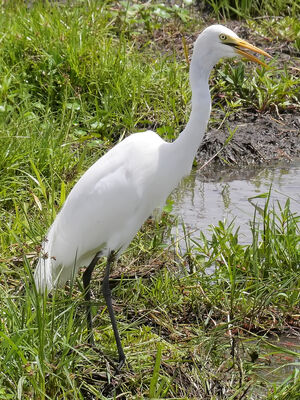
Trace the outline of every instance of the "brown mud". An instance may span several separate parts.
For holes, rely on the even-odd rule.
[[[203,166],[204,173],[217,168],[228,166],[242,166],[260,164],[285,160],[290,161],[300,157],[300,114],[283,114],[276,117],[270,114],[263,114],[244,112],[232,116],[226,123],[226,125],[219,129],[209,129],[199,149],[197,156],[197,161],[200,167]],[[234,132],[232,138],[228,140],[232,132]]]

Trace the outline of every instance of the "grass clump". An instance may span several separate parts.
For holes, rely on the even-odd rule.
[[[299,5],[294,2],[290,0],[273,0],[269,1],[265,0],[261,1],[257,0],[244,0],[240,1],[220,0],[209,0],[208,2],[212,8],[214,14],[223,19],[230,18],[245,18],[269,15],[274,16],[284,16],[288,15],[295,16],[299,11]]]
[[[260,398],[257,393],[263,389],[264,398],[276,399],[275,393],[295,393],[300,383],[297,374],[290,376],[284,386],[277,385],[275,392],[259,373],[268,357],[268,348],[297,357],[296,351],[283,349],[269,341],[278,332],[292,323],[299,306],[299,277],[297,271],[299,264],[299,217],[290,214],[288,202],[279,214],[265,207],[263,226],[257,227],[255,216],[252,222],[253,238],[251,245],[240,245],[238,233],[231,223],[228,227],[221,223],[214,227],[210,238],[192,239],[187,254],[173,258],[170,246],[163,245],[166,222],[171,223],[170,216],[160,224],[147,224],[118,263],[112,275],[113,293],[119,326],[128,363],[121,375],[115,375],[109,360],[115,358],[117,352],[112,330],[101,293],[101,278],[104,265],[100,266],[93,281],[96,348],[91,348],[86,343],[85,311],[80,280],[66,291],[56,291],[51,298],[37,296],[32,285],[31,267],[26,256],[23,262],[11,261],[1,273],[1,368],[0,383],[9,399],[21,392],[22,399],[37,398],[63,399],[72,398],[149,398],[219,398],[221,392],[229,398],[245,393],[245,398],[252,399]],[[207,274],[207,268],[214,268],[214,274]],[[157,238],[154,245],[152,236]]]

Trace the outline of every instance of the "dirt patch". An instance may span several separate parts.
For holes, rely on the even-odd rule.
[[[276,118],[272,115],[268,114],[256,114],[244,112],[231,117],[231,119],[226,122],[226,126],[219,129],[212,129],[208,131],[199,149],[197,156],[197,161],[203,168],[204,172],[227,166],[242,166],[266,163],[282,160],[291,161],[296,158],[300,158],[300,114],[284,114]],[[234,136],[228,141],[228,138],[234,130]]]

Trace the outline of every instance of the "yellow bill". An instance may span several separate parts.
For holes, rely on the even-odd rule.
[[[237,53],[248,59],[266,67],[268,66],[262,61],[256,57],[254,55],[243,50],[244,49],[250,50],[265,56],[269,58],[273,58],[268,53],[261,49],[253,45],[252,45],[246,41],[238,38],[232,38],[234,41],[234,46],[236,50]]]

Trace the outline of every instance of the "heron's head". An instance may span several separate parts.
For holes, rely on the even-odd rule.
[[[221,25],[212,25],[205,29],[200,35],[195,45],[195,50],[199,47],[199,60],[201,63],[201,57],[209,59],[215,64],[220,58],[229,57],[241,56],[260,64],[266,67],[266,64],[251,53],[248,52],[249,50],[258,53],[267,57],[271,57],[269,54],[255,46],[240,38],[231,30]]]

